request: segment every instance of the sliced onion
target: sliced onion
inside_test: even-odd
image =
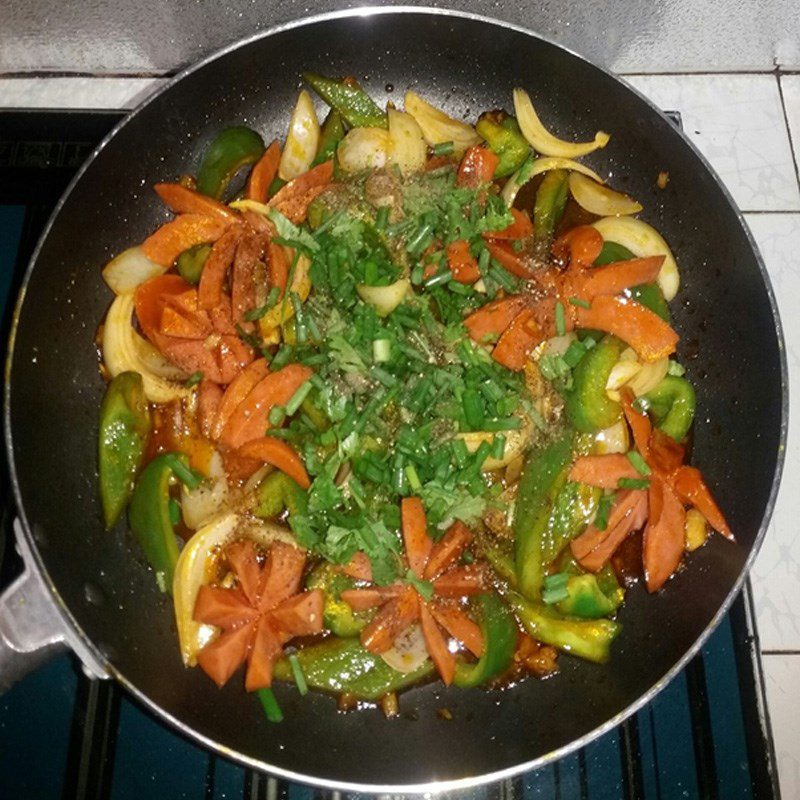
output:
[[[104,362],[111,376],[114,377],[124,371],[136,371],[142,376],[145,395],[151,402],[160,403],[187,396],[191,391],[181,383],[187,378],[185,373],[177,372],[175,367],[168,362],[134,330],[132,323],[134,305],[133,292],[116,297],[108,312],[103,329],[102,346]],[[180,375],[180,382],[164,377],[165,374]],[[156,364],[161,373],[155,369]]]
[[[655,389],[661,382],[668,372],[669,364],[669,359],[665,357],[653,362],[642,363],[641,368],[637,374],[627,383],[630,388],[637,397],[644,395]]]
[[[524,454],[531,442],[532,428],[532,422],[525,416],[521,428],[513,430],[503,431],[502,434],[506,440],[505,449],[502,458],[496,459],[491,456],[487,457],[483,463],[482,470],[489,472],[499,470],[507,466],[518,457]],[[457,438],[462,439],[470,453],[475,453],[484,441],[491,445],[498,433],[485,431],[457,433]]]
[[[381,317],[387,316],[403,301],[410,291],[410,283],[408,279],[403,278],[388,286],[378,286],[356,285],[357,292],[363,301],[373,306]]]
[[[671,301],[677,293],[680,281],[678,267],[672,252],[664,239],[653,227],[642,221],[631,217],[615,217],[611,216],[598,220],[592,224],[601,234],[604,240],[615,242],[625,247],[638,257],[665,255],[665,260],[657,280],[666,300]]]
[[[429,657],[421,625],[413,623],[397,636],[392,647],[380,655],[384,661],[393,669],[404,674],[413,672],[421,667]]]
[[[665,357],[653,362],[639,362],[635,352],[630,348],[626,348],[610,372],[606,386],[606,393],[612,400],[619,401],[620,397],[620,390],[624,387],[630,388],[636,397],[646,394],[656,388],[667,373],[669,365],[669,359]]]
[[[626,453],[629,449],[629,437],[627,424],[624,420],[620,420],[613,425],[605,429],[598,432],[595,436],[595,442],[594,449],[596,454],[601,455],[615,453]]]
[[[238,538],[249,538],[265,547],[275,540],[294,542],[290,532],[282,526],[248,519],[232,512],[228,512],[210,521],[193,535],[181,551],[175,570],[173,582],[173,600],[182,658],[186,666],[195,666],[198,651],[216,635],[216,628],[196,622],[193,617],[197,594],[201,586],[210,582],[215,576],[215,556],[228,542]]]
[[[409,90],[405,95],[404,102],[406,111],[416,120],[420,127],[427,144],[432,147],[438,144],[452,142],[455,156],[460,156],[471,146],[479,144],[482,140],[473,127],[465,122],[454,119],[424,100],[414,92]]]
[[[520,88],[515,88],[513,93],[515,112],[520,130],[536,152],[549,156],[555,156],[567,158],[575,158],[580,157],[606,146],[610,139],[610,135],[602,131],[597,132],[593,141],[582,143],[570,142],[559,139],[549,132],[541,122],[526,91]]]
[[[183,520],[187,527],[196,531],[228,506],[228,486],[222,458],[218,451],[214,450],[209,461],[209,477],[195,489],[190,491],[185,485],[181,484],[181,505]]]
[[[282,180],[289,181],[308,171],[317,153],[320,137],[320,127],[311,97],[304,88],[299,94],[291,119],[285,145],[281,155],[278,174]]]
[[[540,356],[563,356],[566,352],[571,344],[578,338],[574,332],[570,332],[561,336],[552,337],[545,342],[540,352]]]
[[[619,360],[614,366],[609,374],[606,385],[606,394],[613,400],[620,401],[620,389],[636,376],[641,368],[641,364],[637,361],[623,360]]]
[[[337,157],[339,165],[344,172],[355,173],[371,169],[378,169],[384,166],[387,161],[391,143],[389,131],[381,128],[371,127],[360,127],[351,129],[342,140],[337,149]]]
[[[579,205],[591,213],[602,217],[635,214],[642,210],[642,205],[625,194],[615,191],[604,185],[600,184],[580,173],[572,172],[569,178],[569,186],[572,196]]]
[[[165,272],[167,268],[148,259],[139,246],[125,250],[106,264],[102,271],[102,275],[108,286],[118,295],[131,292],[144,282]]]
[[[247,480],[242,488],[242,492],[245,497],[250,496],[256,490],[267,475],[274,471],[275,468],[272,465],[266,464],[255,471]]]
[[[252,199],[241,199],[237,200],[232,200],[228,206],[236,210],[251,211],[268,218],[271,209],[268,205]]]
[[[579,162],[567,158],[555,157],[540,157],[535,159],[530,167],[523,167],[527,173],[523,181],[520,177],[520,171],[513,174],[506,183],[501,193],[503,199],[508,207],[512,206],[519,190],[528,180],[541,173],[557,169],[565,169],[585,175],[598,183],[603,184],[602,178],[592,170]]]
[[[420,170],[425,166],[427,150],[426,143],[420,126],[412,115],[389,108],[388,113],[388,122],[390,139],[389,154],[389,162],[396,165],[404,176]]]

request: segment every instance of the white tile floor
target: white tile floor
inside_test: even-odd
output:
[[[778,298],[786,335],[791,385],[793,389],[790,433],[782,488],[767,539],[752,575],[782,792],[785,800],[800,798],[800,628],[800,494],[796,491],[800,483],[800,316],[795,308],[800,294],[800,184],[797,171],[797,157],[800,153],[800,75],[714,75],[659,75],[630,77],[630,82],[662,108],[681,110],[686,131],[724,180],[745,214],[762,252]],[[130,107],[160,83],[153,79],[63,78],[55,79],[0,79],[0,107],[65,107],[110,108]]]
[[[681,110],[685,130],[720,175],[743,210],[747,220],[761,250],[776,293],[786,337],[790,384],[790,429],[782,487],[765,543],[753,570],[752,580],[782,795],[788,800],[800,797],[800,640],[800,495],[796,492],[800,482],[800,319],[795,306],[800,294],[800,212],[800,196],[796,159],[800,151],[800,76],[777,77],[770,75],[661,76],[631,77],[632,83],[661,107]]]
[[[800,210],[800,194],[777,79],[771,75],[729,75],[637,76],[628,80],[663,109],[679,109],[682,115],[685,132],[705,155],[728,187],[740,208],[745,211],[784,210]]]

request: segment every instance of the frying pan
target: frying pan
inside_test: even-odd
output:
[[[0,674],[6,684],[58,646],[72,645],[92,672],[117,679],[149,708],[185,733],[232,758],[290,779],[322,786],[376,792],[445,790],[506,777],[559,757],[612,727],[654,696],[700,647],[732,601],[763,537],[777,489],[786,430],[786,365],[777,309],[763,265],[740,214],[704,159],[658,110],[623,82],[576,55],[529,32],[473,16],[425,9],[385,9],[338,13],[278,28],[232,46],[180,75],[128,117],[98,148],[61,200],[32,260],[19,303],[8,365],[5,405],[7,446],[20,516],[19,541],[28,569],[2,600]],[[219,692],[199,670],[185,670],[180,659],[169,597],[161,594],[125,528],[104,532],[96,490],[96,430],[103,383],[98,374],[94,332],[111,299],[99,271],[107,258],[141,239],[168,217],[149,187],[196,167],[208,140],[223,126],[247,123],[268,140],[284,134],[302,70],[359,76],[379,103],[398,101],[409,86],[458,117],[509,104],[513,86],[527,86],[556,133],[584,136],[600,127],[613,133],[610,145],[586,160],[643,203],[644,217],[661,231],[675,251],[684,283],[674,310],[684,361],[699,398],[693,457],[702,467],[737,535],[737,545],[715,536],[657,596],[633,588],[620,617],[623,627],[609,664],[601,667],[562,656],[560,675],[547,681],[530,680],[504,691],[444,689],[439,683],[416,688],[401,696],[401,717],[387,721],[378,710],[337,714],[334,698],[315,693],[301,699],[292,685],[276,689],[286,720],[273,726],[236,679]],[[666,190],[655,186],[660,171],[670,173]],[[436,713],[448,707],[452,722]]]

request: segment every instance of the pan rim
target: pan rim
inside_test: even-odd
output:
[[[674,130],[712,177],[743,230],[754,256],[767,293],[779,350],[781,394],[781,415],[775,469],[763,517],[751,549],[738,577],[717,612],[693,644],[665,674],[635,701],[609,720],[562,747],[523,763],[477,776],[414,784],[371,784],[327,779],[274,766],[234,750],[198,732],[161,707],[109,662],[107,657],[87,635],[72,614],[55,586],[39,551],[25,512],[16,469],[11,426],[11,373],[17,329],[29,281],[43,245],[74,188],[100,153],[128,122],[187,76],[237,49],[286,31],[339,19],[351,19],[398,14],[413,14],[464,19],[514,31],[562,50],[620,84],[664,120],[669,121],[661,109],[623,78],[549,37],[522,26],[477,13],[437,7],[436,6],[364,6],[311,15],[269,27],[227,45],[179,71],[123,118],[94,149],[66,188],[45,225],[26,269],[13,313],[6,357],[3,408],[6,456],[18,516],[35,561],[64,621],[113,678],[150,711],[167,722],[184,735],[208,748],[249,767],[283,779],[325,789],[379,794],[392,793],[417,794],[460,790],[508,779],[564,757],[609,731],[638,711],[676,677],[699,651],[719,624],[740,591],[760,550],[773,514],[784,468],[788,429],[789,399],[788,366],[784,333],[773,286],[759,249],[743,215],[730,193],[706,158],[681,130]]]

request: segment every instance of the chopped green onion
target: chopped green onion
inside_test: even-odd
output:
[[[432,227],[430,223],[426,221],[420,226],[408,242],[406,248],[410,255],[415,255],[424,250],[427,245],[427,240],[432,232]]]
[[[466,388],[462,396],[462,404],[467,425],[473,430],[481,430],[484,422],[485,414],[483,402],[478,389]]]
[[[563,586],[568,582],[569,577],[568,573],[560,572],[545,576],[543,583],[545,588],[555,588]]]
[[[669,360],[667,373],[672,376],[681,377],[685,374],[686,370],[681,364],[673,360]]]
[[[453,440],[452,447],[453,445],[453,455],[456,463],[459,468],[463,468],[466,464],[469,457],[469,451],[464,440],[459,438]]]
[[[544,589],[542,593],[542,601],[547,605],[552,605],[568,598],[569,596],[569,592],[565,584],[564,586],[551,589]]]
[[[394,460],[392,482],[393,488],[396,493],[401,495],[404,494],[407,486],[407,477],[404,468],[404,460],[401,454],[397,454]]]
[[[618,488],[625,489],[646,489],[649,487],[650,483],[648,479],[639,479],[622,477],[618,480]]]
[[[473,463],[477,470],[481,469],[485,461],[489,456],[491,452],[491,446],[487,441],[482,441],[474,455]]]
[[[488,272],[491,261],[491,253],[487,248],[483,248],[480,252],[478,259],[478,264],[479,270],[484,277]]]
[[[378,210],[375,221],[375,226],[378,230],[382,230],[385,228],[388,221],[389,213],[389,206],[381,206]]]
[[[586,348],[582,342],[576,340],[570,344],[563,356],[563,360],[570,368],[574,368],[582,359],[586,352]]]
[[[614,502],[614,494],[603,494],[600,499],[594,521],[594,524],[597,529],[603,531],[607,529],[609,514]]]
[[[281,406],[275,406],[269,410],[268,419],[270,425],[277,427],[282,424],[286,416],[286,409]]]
[[[389,361],[391,357],[391,342],[387,339],[379,339],[373,341],[373,359],[376,363],[380,363]]]
[[[647,476],[651,474],[651,469],[645,461],[641,454],[634,450],[632,450],[626,453],[628,459],[640,475]]]
[[[308,686],[301,666],[299,660],[295,654],[291,654],[288,658],[296,685],[301,696],[308,694]]]
[[[424,270],[423,266],[418,264],[412,269],[411,276],[411,281],[413,285],[419,285],[422,283],[424,276]]]
[[[591,309],[591,303],[581,298],[572,296],[567,300],[571,305],[587,309]]]
[[[560,301],[555,304],[555,324],[557,335],[562,337],[566,332],[565,310],[563,305]]]
[[[185,383],[186,387],[190,388],[198,384],[202,381],[204,377],[204,373],[201,371],[196,371],[189,376]]]
[[[257,693],[264,709],[267,718],[270,722],[277,723],[283,721],[283,714],[278,703],[273,691],[269,688],[259,689]]]
[[[165,459],[177,479],[182,483],[190,490],[196,489],[204,480],[204,476],[184,463],[176,453],[167,453]]]
[[[285,410],[287,415],[290,416],[297,412],[297,411],[312,389],[312,384],[308,381],[306,381],[297,389],[286,405]]]
[[[449,155],[453,153],[454,149],[454,145],[453,141],[447,141],[436,144],[433,148],[433,154],[436,156],[440,156]]]
[[[557,573],[545,577],[543,584],[542,600],[549,605],[556,603],[567,598],[569,595],[567,588],[569,577],[568,573]]]
[[[261,347],[261,341],[254,335],[249,333],[242,328],[241,325],[237,324],[236,329],[238,335],[242,340],[244,342],[253,349],[258,351]]]
[[[522,427],[522,420],[516,416],[510,416],[505,418],[485,419],[482,425],[482,430],[493,432],[502,431],[517,430]]]
[[[409,485],[412,491],[419,492],[422,488],[422,484],[415,468],[413,464],[410,464],[405,467],[406,478],[407,477]]]
[[[255,321],[262,318],[264,315],[276,305],[280,297],[280,289],[276,286],[271,289],[264,305],[248,310],[244,315],[244,319],[248,321]]]
[[[379,381],[383,385],[389,388],[397,384],[397,379],[394,375],[379,367],[373,367],[370,374]]]
[[[491,269],[489,271],[488,276],[504,289],[506,292],[512,292],[516,290],[517,286],[517,282],[515,278],[501,266],[496,262],[493,261]]]
[[[452,279],[452,274],[449,269],[438,273],[425,281],[424,284],[425,288],[430,288],[447,283]]]
[[[506,441],[505,437],[502,435],[498,435],[493,438],[492,447],[490,455],[496,460],[502,459],[505,453]]]
[[[379,274],[378,265],[374,260],[368,260],[363,263],[364,275],[364,283],[368,285],[373,285],[377,282]]]

